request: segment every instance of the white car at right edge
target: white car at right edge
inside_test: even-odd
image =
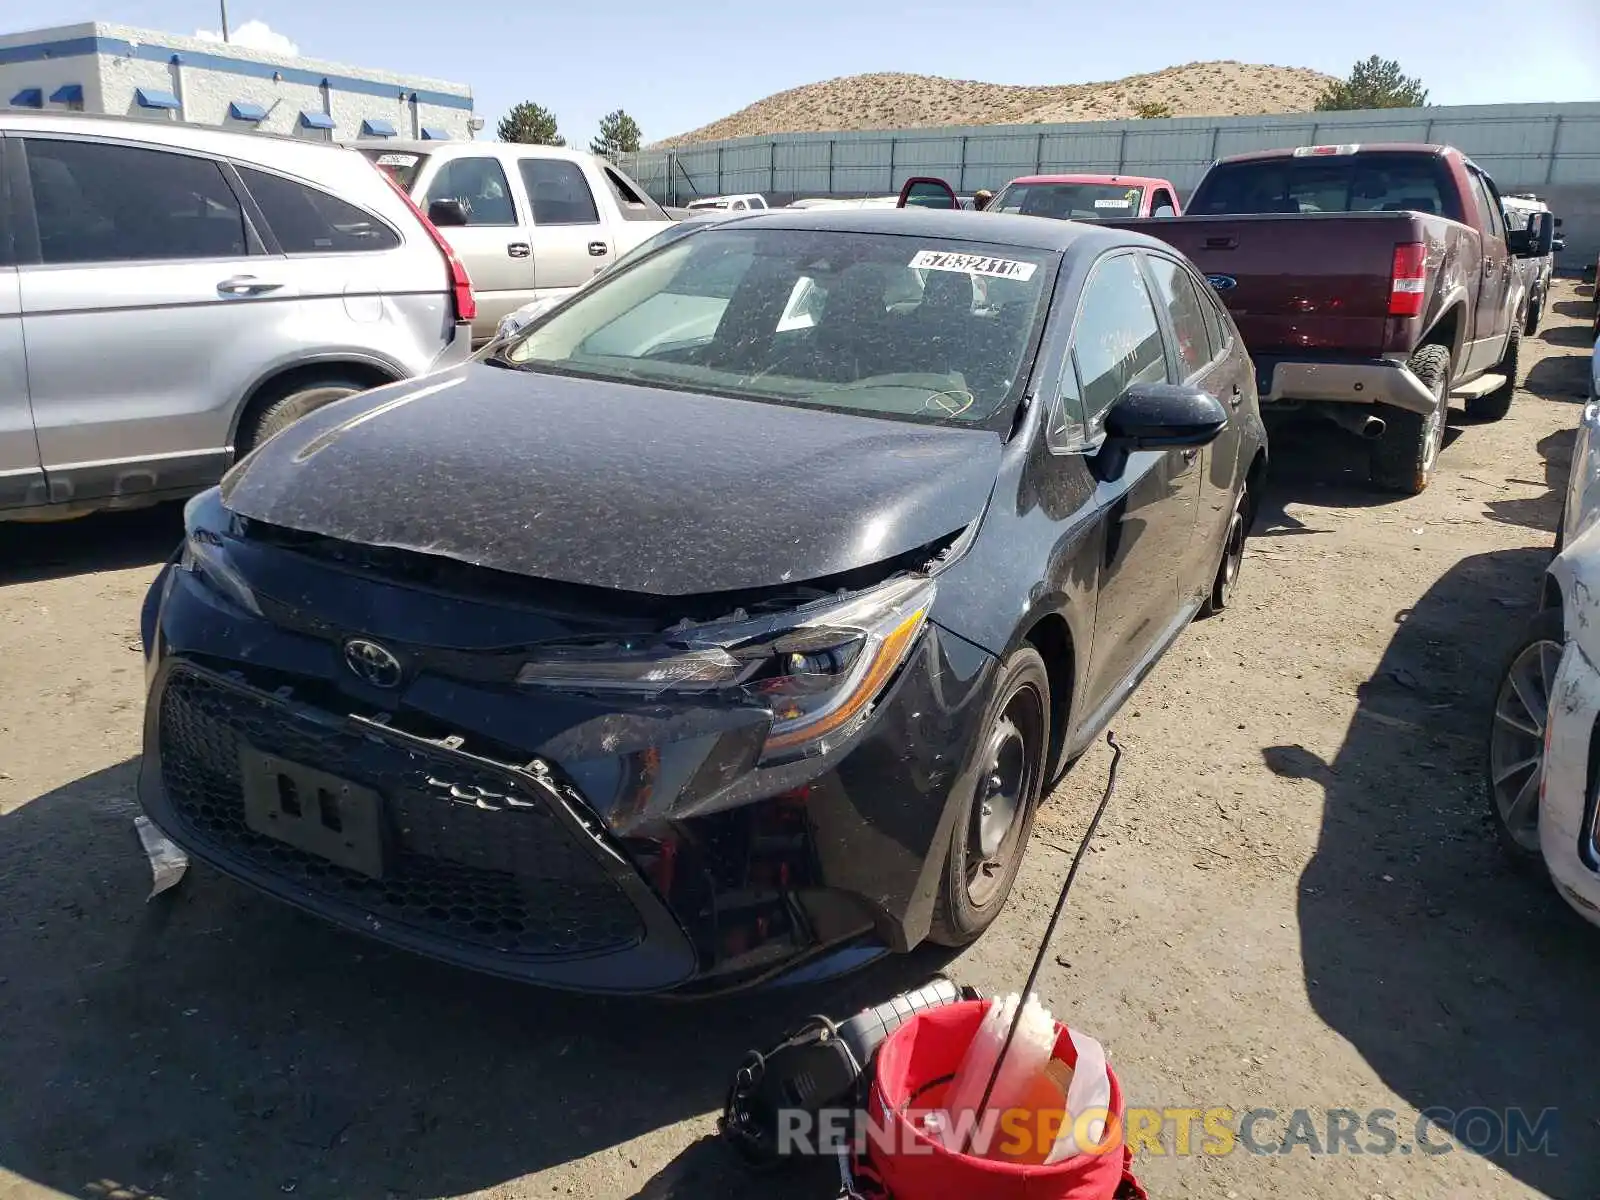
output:
[[[1543,862],[1562,897],[1592,923],[1600,924],[1600,349],[1591,358],[1589,395],[1577,431],[1565,501],[1557,533],[1557,554],[1547,570],[1540,609],[1509,658],[1497,689],[1488,750],[1488,790],[1501,837],[1514,857],[1529,863]]]

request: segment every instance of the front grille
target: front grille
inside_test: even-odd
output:
[[[269,873],[314,896],[369,914],[364,926],[381,938],[388,922],[426,938],[533,959],[621,950],[639,942],[643,929],[637,910],[536,788],[520,787],[513,778],[452,753],[361,735],[180,668],[170,675],[160,700],[160,747],[163,787],[183,831],[219,856]],[[246,824],[240,758],[242,744],[380,792],[388,849],[383,878],[374,879],[258,833]]]

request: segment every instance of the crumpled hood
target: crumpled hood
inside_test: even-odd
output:
[[[1002,445],[998,434],[497,368],[474,362],[451,371],[365,393],[317,411],[269,441],[231,470],[221,484],[224,504],[246,517],[353,542],[415,551],[535,577],[657,596],[759,588],[833,575],[911,551],[962,527],[979,515],[994,485]]]

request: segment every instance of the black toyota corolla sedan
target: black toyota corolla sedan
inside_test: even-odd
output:
[[[1011,889],[1041,796],[1108,721],[1193,615],[1228,603],[1267,459],[1250,362],[1228,316],[1190,265],[1163,243],[1124,231],[1014,216],[928,211],[779,212],[693,232],[615,272],[458,369],[380,389],[320,409],[263,445],[187,508],[185,543],[145,605],[148,703],[140,797],[149,816],[197,858],[284,901],[376,938],[450,962],[545,985],[603,991],[717,990],[879,948],[969,943],[993,921]]]

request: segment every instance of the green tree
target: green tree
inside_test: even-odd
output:
[[[1161,119],[1170,118],[1174,115],[1170,104],[1164,102],[1150,101],[1135,103],[1134,114],[1138,119]]]
[[[1315,110],[1323,111],[1421,107],[1427,103],[1428,91],[1422,85],[1420,79],[1404,76],[1398,62],[1374,55],[1355,65],[1347,80],[1331,82],[1315,103]]]
[[[642,134],[637,122],[623,110],[619,109],[602,116],[599,125],[599,135],[589,143],[591,152],[600,155],[611,155],[621,153],[633,153],[640,149]]]
[[[497,132],[500,141],[555,146],[566,146],[566,141],[558,132],[556,117],[551,111],[536,103],[525,101],[514,106],[498,123]]]

